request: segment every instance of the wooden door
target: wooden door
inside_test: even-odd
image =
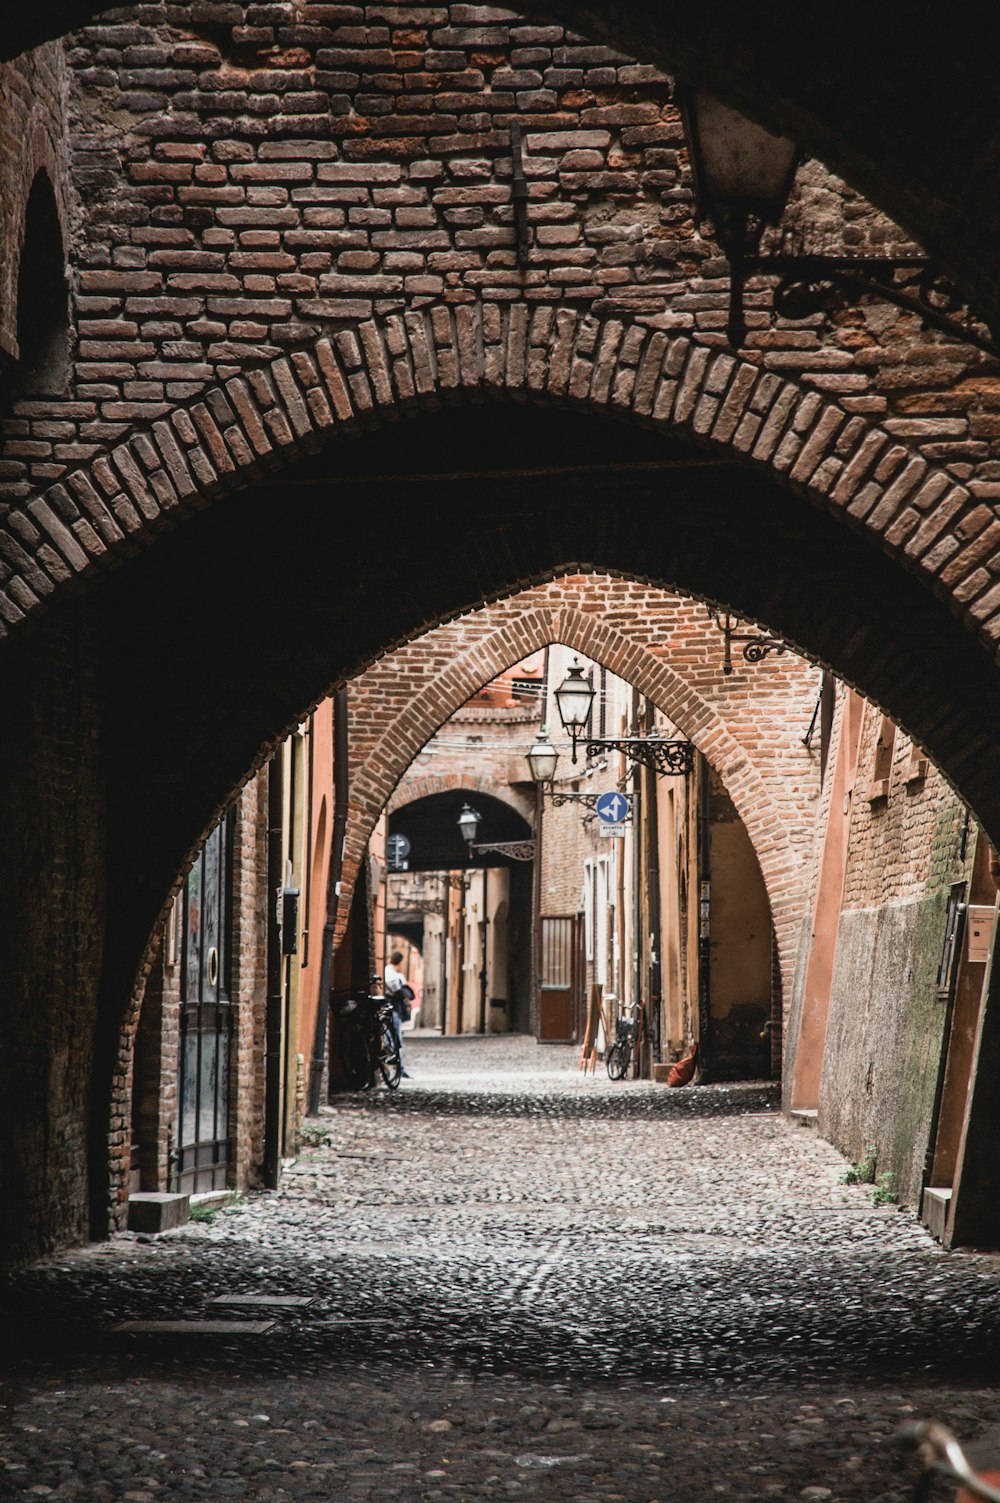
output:
[[[541,931],[539,988],[538,1041],[542,1043],[574,1043],[578,1036],[579,998],[578,956],[580,944],[579,916],[543,916],[540,921]]]

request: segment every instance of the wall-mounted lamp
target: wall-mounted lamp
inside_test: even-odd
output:
[[[580,734],[588,722],[595,692],[578,660],[574,660],[563,682],[555,692],[555,699],[563,726],[570,734],[572,743],[572,762],[576,763],[578,746],[582,739],[588,759],[605,751],[616,751],[662,775],[690,773],[693,769],[694,750],[690,742],[656,737],[609,738],[588,736],[582,738]]]
[[[874,295],[916,314],[924,323],[997,357],[1000,346],[979,331],[971,318],[954,317],[965,300],[927,256],[901,257],[760,254],[760,241],[766,226],[780,224],[801,155],[798,145],[787,137],[775,135],[703,90],[678,91],[694,181],[697,223],[710,219],[718,242],[730,264],[730,300],[726,336],[739,349],[747,333],[743,307],[746,273],[762,273],[779,277],[773,304],[780,315],[794,321],[830,310],[839,296],[856,303],[864,295]]]
[[[549,739],[547,728],[541,727],[535,742],[526,755],[532,779],[536,784],[550,783],[554,778],[559,758],[558,752]]]
[[[462,809],[457,821],[459,830],[471,856],[479,825],[483,817],[466,803]]]

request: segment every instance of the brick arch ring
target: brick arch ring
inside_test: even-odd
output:
[[[404,790],[397,786],[385,805],[390,814],[423,798],[458,789],[484,794],[506,805],[530,825],[533,809],[532,799],[516,794],[509,786],[499,785],[485,777],[471,773],[462,775],[444,774],[429,774],[408,779]]]
[[[804,857],[775,813],[778,791],[727,728],[722,718],[684,678],[647,648],[635,645],[592,613],[565,607],[549,610],[534,609],[518,631],[507,624],[454,659],[430,681],[367,756],[351,783],[350,802],[354,815],[346,833],[344,871],[345,891],[351,891],[374,825],[413,759],[445,720],[489,680],[548,643],[558,642],[605,666],[639,690],[687,736],[719,775],[745,826],[754,849],[771,906],[785,995],[790,997],[803,904],[801,884]],[[348,904],[342,904],[342,928]]]
[[[106,568],[216,496],[256,483],[287,464],[321,449],[327,439],[461,398],[504,396],[601,410],[684,436],[758,467],[862,532],[943,598],[996,658],[1000,641],[1000,584],[984,565],[984,540],[995,532],[995,509],[883,430],[810,390],[713,346],[614,316],[603,317],[549,305],[514,302],[432,307],[359,323],[255,369],[220,382],[160,418],[143,423],[36,496],[15,505],[0,527],[0,639],[73,580]]]

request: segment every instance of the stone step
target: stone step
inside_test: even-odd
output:
[[[950,1187],[926,1187],[923,1193],[921,1209],[921,1220],[938,1241],[944,1241],[950,1204],[953,1192]]]
[[[157,1234],[188,1223],[192,1198],[187,1194],[159,1192],[135,1192],[129,1195],[127,1225],[129,1230],[149,1234]]]

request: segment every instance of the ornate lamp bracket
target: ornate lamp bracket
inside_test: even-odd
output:
[[[661,775],[689,775],[694,769],[694,749],[692,744],[685,740],[670,740],[658,737],[628,737],[619,739],[613,738],[588,739],[585,748],[587,758],[596,757],[610,750],[620,752],[633,762],[638,763]]]
[[[518,861],[532,861],[535,854],[535,840],[522,841],[481,843],[473,843],[469,849],[474,853],[496,853]]]
[[[590,810],[595,810],[599,794],[595,793],[565,792],[546,792],[545,796],[549,798],[553,806],[557,808],[569,804],[577,803],[585,806]]]
[[[763,633],[743,632],[736,631],[741,619],[727,611],[723,613],[715,607],[708,606],[708,611],[713,624],[722,632],[724,639],[723,673],[728,676],[733,672],[731,649],[733,642],[742,644],[742,656],[747,663],[754,664],[761,662],[771,653],[782,655],[789,650],[788,645],[781,639]]]

